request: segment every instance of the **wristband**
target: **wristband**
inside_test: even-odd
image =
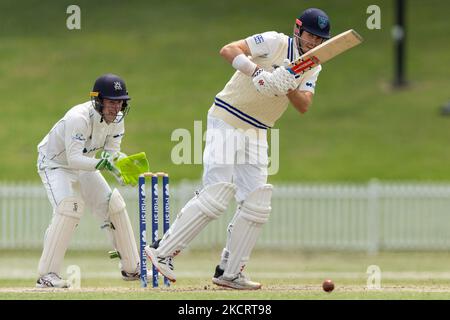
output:
[[[232,66],[236,69],[249,76],[253,76],[252,75],[255,70],[257,66],[256,64],[249,59],[244,53],[238,55],[234,58],[232,62]]]

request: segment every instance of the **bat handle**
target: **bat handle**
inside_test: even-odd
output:
[[[295,76],[296,74],[290,67],[286,67],[286,70],[290,72],[291,74]],[[271,66],[275,69],[276,69],[280,67],[279,65],[274,64]]]

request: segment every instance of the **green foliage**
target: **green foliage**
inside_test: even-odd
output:
[[[295,16],[304,9],[301,3],[289,1],[175,1],[78,1],[81,11],[81,30],[68,31],[66,27],[66,9],[71,1],[21,1],[5,0],[0,3],[0,88],[3,114],[0,119],[1,179],[14,180],[39,180],[35,170],[37,144],[71,106],[88,100],[88,94],[96,77],[107,72],[117,73],[125,78],[131,97],[131,111],[127,117],[123,151],[129,154],[145,151],[149,157],[150,169],[170,172],[173,180],[201,178],[202,165],[173,165],[170,152],[177,142],[171,141],[171,132],[178,127],[193,130],[194,120],[206,120],[206,113],[214,98],[234,71],[217,53],[224,44],[259,32],[273,30],[291,34]],[[393,19],[393,1],[378,1],[382,14],[382,30],[368,30],[365,25],[368,15],[365,11],[372,1],[323,1],[314,1],[314,6],[322,8],[329,13],[334,34],[354,27],[366,39],[362,45],[326,64],[320,76],[313,105],[306,115],[301,116],[291,107],[276,125],[280,130],[280,171],[270,181],[366,181],[373,177],[385,180],[450,180],[450,171],[446,167],[450,154],[447,144],[449,119],[440,116],[439,109],[450,97],[448,23],[449,2],[437,0],[428,1],[412,0],[407,2],[407,74],[410,85],[406,90],[396,91],[390,89],[393,73],[393,45],[391,30]]]

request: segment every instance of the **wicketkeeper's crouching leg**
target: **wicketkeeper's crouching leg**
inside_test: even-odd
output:
[[[124,200],[117,189],[113,189],[109,202],[109,223],[107,223],[108,230],[114,247],[119,254],[121,265],[122,278],[125,280],[138,280],[140,275],[139,256],[133,230],[130,221],[126,208],[126,205]]]
[[[183,208],[172,225],[160,241],[157,248],[146,246],[145,251],[154,266],[166,277],[172,282],[176,281],[176,277],[173,271],[172,258],[185,248],[206,225],[211,221],[216,219],[225,212],[230,201],[234,196],[236,192],[236,186],[231,183],[222,182],[207,186],[195,195]]]
[[[64,280],[59,276],[61,267],[68,245],[84,211],[84,203],[80,198],[74,197],[67,197],[61,201],[56,208],[50,225],[46,231],[45,235],[43,252],[40,259],[38,268],[39,278],[36,283],[36,287],[43,288],[51,287],[64,288],[68,288],[70,285],[67,280]]]
[[[222,261],[216,268],[215,274],[212,280],[216,285],[238,289],[261,289],[261,284],[248,279],[242,272],[249,259],[263,226],[268,220],[271,210],[271,200],[273,185],[266,184],[250,193],[238,208],[231,222],[228,227],[228,235],[226,247],[222,253]]]

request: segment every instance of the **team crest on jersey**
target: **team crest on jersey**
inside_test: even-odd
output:
[[[122,90],[122,87],[120,82],[119,81],[115,81],[114,84],[114,88],[117,92],[117,90]]]
[[[81,141],[85,141],[86,140],[83,134],[81,133],[76,133],[72,138],[75,140]]]
[[[254,40],[256,44],[260,44],[260,43],[264,42],[264,39],[262,35],[256,35],[255,37],[254,35]]]
[[[318,24],[321,29],[325,29],[323,28],[327,27],[328,23],[328,18],[323,16],[318,16]]]

